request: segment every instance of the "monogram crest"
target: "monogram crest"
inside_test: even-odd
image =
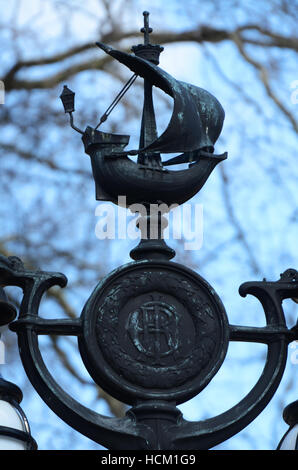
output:
[[[113,395],[119,386],[119,397],[129,403],[137,397],[158,397],[162,399],[165,394],[178,402],[192,397],[207,385],[224,359],[228,342],[225,311],[219,299],[212,288],[198,275],[175,262],[141,262],[137,264],[124,266],[109,277],[96,289],[83,310],[84,326],[84,361],[88,369],[91,360],[93,367],[93,378],[100,385],[107,388],[107,384],[113,382]]]
[[[173,354],[178,350],[179,344],[179,316],[176,310],[173,306],[161,301],[150,301],[145,303],[129,315],[127,325],[127,330],[134,345],[138,351],[148,357],[152,358],[154,364],[160,364],[162,358]]]

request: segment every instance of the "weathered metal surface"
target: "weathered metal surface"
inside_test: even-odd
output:
[[[151,62],[140,57],[116,50],[102,43],[97,43],[100,48],[126,66],[135,73],[163,91],[172,97],[174,101],[172,115],[168,126],[161,136],[139,151],[155,151],[164,153],[183,152],[205,149],[209,148],[213,153],[214,145],[220,134],[222,129],[225,113],[220,103],[211,93],[197,86],[177,80],[162,69]]]
[[[142,234],[140,243],[130,254],[135,261],[114,271],[96,286],[86,303],[80,317],[75,319],[42,319],[37,315],[43,294],[53,285],[66,286],[67,280],[63,274],[27,270],[18,258],[0,258],[0,286],[15,285],[23,289],[24,295],[18,320],[9,327],[17,332],[21,358],[26,372],[34,387],[52,410],[73,428],[110,449],[208,449],[231,437],[250,423],[266,406],[277,389],[285,368],[288,344],[298,338],[297,325],[291,329],[287,327],[281,302],[287,298],[298,299],[298,272],[292,269],[285,271],[277,282],[249,282],[242,285],[239,291],[242,296],[253,295],[260,301],[265,314],[266,326],[261,328],[230,325],[221,301],[213,289],[202,277],[183,266],[169,261],[176,254],[162,239],[162,217],[156,220],[158,235],[156,239],[148,239]],[[140,147],[135,153],[138,157],[138,164],[131,161],[124,150],[129,141],[129,136],[104,133],[88,126],[82,137],[86,152],[91,158],[97,199],[117,202],[118,195],[126,196],[128,205],[139,201],[147,207],[151,203],[182,204],[199,191],[216,165],[226,158],[226,154],[213,156],[214,145],[221,131],[224,115],[222,107],[214,97],[200,88],[175,80],[157,66],[161,47],[149,45],[149,31],[148,14],[144,12],[144,26],[145,44],[134,47],[134,56],[100,45],[104,51],[133,70],[145,80],[144,110],[141,128]],[[224,361],[229,341],[247,341],[267,344],[268,348],[263,372],[253,388],[239,403],[224,413],[200,422],[186,422],[176,406],[200,393],[212,379]],[[51,375],[46,367],[39,349],[38,335],[76,335],[82,360],[94,381],[114,397],[132,406],[123,419],[109,418],[84,407],[61,388]],[[173,114],[169,126],[161,136],[157,136],[152,97],[152,85],[157,86],[174,98]],[[174,151],[185,152],[167,163],[194,162],[188,170],[172,172],[161,167],[160,153]],[[66,111],[70,113],[72,126],[73,94],[65,101]],[[155,221],[147,213],[144,217],[148,226]],[[296,405],[291,408],[295,416]]]
[[[129,136],[106,133],[98,131],[99,125],[107,119],[109,112],[103,114],[98,125],[94,128],[88,126],[84,132],[74,126],[72,114],[74,110],[74,94],[65,86],[61,97],[65,111],[70,113],[71,126],[81,134],[86,153],[90,155],[93,175],[96,187],[96,199],[117,202],[119,196],[126,196],[129,205],[136,203],[154,203],[158,201],[168,204],[181,204],[198,193],[217,164],[227,158],[227,153],[220,155],[214,155],[214,145],[221,133],[225,113],[220,103],[211,93],[197,86],[177,80],[159,67],[159,56],[164,47],[149,43],[149,33],[153,30],[149,27],[148,12],[144,12],[144,43],[132,47],[134,54],[118,51],[102,43],[96,43],[103,51],[132,70],[135,74],[124,87],[108,109],[112,110],[133,82],[137,75],[144,79],[144,100],[139,145],[139,149],[129,150],[125,149],[129,142]],[[173,98],[173,112],[166,130],[159,136],[157,130],[152,95],[152,86],[158,87]],[[188,169],[180,171],[170,171],[164,167],[185,162],[190,164]],[[176,153],[183,152],[180,156],[163,163],[161,153]],[[132,161],[127,155],[138,155],[137,162]]]
[[[44,363],[39,347],[38,334],[82,335],[81,320],[48,320],[39,318],[38,312],[41,299],[48,289],[54,285],[66,286],[67,279],[63,274],[40,271],[33,271],[26,269],[20,259],[15,257],[8,258],[0,257],[0,283],[5,286],[12,285],[21,287],[24,292],[23,300],[20,308],[19,319],[10,325],[11,330],[17,332],[20,355],[25,371],[32,384],[45,402],[58,416],[75,429],[95,441],[113,449],[122,449],[147,448],[146,429],[140,424],[136,424],[131,417],[120,419],[103,416],[83,406],[62,389],[52,376]]]
[[[143,399],[165,400],[180,403],[196,395],[205,387],[217,371],[225,357],[228,340],[227,320],[223,306],[219,298],[207,282],[195,273],[178,264],[164,261],[146,261],[127,265],[113,273],[94,290],[82,313],[83,335],[79,337],[80,350],[86,366],[95,381],[113,395],[122,401],[132,404]]]
[[[117,149],[112,141],[118,137],[111,134],[96,134],[95,130],[88,126],[82,138],[87,152],[90,156],[96,187],[96,197],[100,200],[109,200],[116,203],[119,195],[125,195],[130,204],[136,203],[161,201],[168,204],[181,204],[195,195],[202,187],[217,164],[227,158],[227,154],[213,155],[214,145],[222,129],[224,118],[224,110],[216,98],[204,89],[175,79],[159,67],[153,59],[143,55],[147,49],[157,47],[151,45],[139,46],[134,55],[115,50],[101,43],[97,43],[102,50],[131,69],[135,73],[143,78],[145,91],[142,123],[141,127],[140,146],[139,150],[123,151],[128,143],[128,136],[122,136],[122,142]],[[174,103],[172,115],[168,126],[161,136],[157,135],[152,96],[152,85],[161,89],[172,97]],[[186,162],[193,163],[188,169],[180,171],[170,171],[164,168],[160,158],[160,153],[185,152],[175,160],[175,164]],[[128,158],[127,154],[138,154],[138,164]],[[104,140],[106,145],[111,138],[110,146],[101,144]]]
[[[210,285],[201,277],[184,267],[168,261],[146,261],[134,262],[111,273],[94,291],[84,308],[80,319],[70,320],[48,320],[37,317],[41,297],[51,285],[65,285],[67,279],[58,273],[34,272],[25,269],[20,260],[14,258],[10,260],[0,260],[0,279],[2,285],[18,285],[24,289],[24,300],[21,306],[19,320],[11,324],[10,328],[17,332],[21,358],[29,379],[43,399],[54,412],[70,425],[95,441],[111,449],[207,449],[230,437],[247,425],[263,410],[273,395],[281,379],[286,362],[288,343],[298,338],[297,328],[287,328],[282,308],[283,299],[298,296],[297,270],[287,270],[277,282],[250,282],[240,286],[241,295],[251,294],[259,299],[264,309],[267,326],[262,328],[229,325],[221,302]],[[220,366],[225,356],[228,341],[250,341],[268,344],[268,352],[264,369],[257,383],[244,399],[225,413],[201,422],[189,422],[184,420],[176,406],[202,390],[212,378]],[[78,337],[82,358],[93,379],[112,394],[133,406],[123,419],[109,418],[93,412],[76,401],[62,389],[53,378],[44,364],[38,343],[39,334],[74,335]]]
[[[194,196],[203,186],[216,165],[227,158],[226,153],[220,156],[201,154],[199,164],[194,164],[191,169],[172,171],[148,167],[135,163],[126,156],[116,157],[117,153],[124,148],[128,140],[129,136],[104,133],[88,127],[82,137],[86,152],[91,158],[92,169],[96,187],[96,199],[112,201],[117,204],[119,195],[126,196],[127,204],[142,203],[155,203],[162,202],[169,205],[174,203],[181,204]]]

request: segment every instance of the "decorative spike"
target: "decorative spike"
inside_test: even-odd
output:
[[[149,13],[148,11],[144,11],[143,13],[144,19],[144,27],[140,30],[143,34],[144,32],[144,45],[148,45],[149,43],[149,34],[153,31],[152,28],[149,27]]]

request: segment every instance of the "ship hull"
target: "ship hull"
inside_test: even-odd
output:
[[[127,205],[138,203],[164,203],[168,205],[184,203],[198,193],[217,164],[226,158],[226,154],[219,156],[212,155],[200,157],[199,161],[184,170],[176,171],[164,169],[152,168],[135,163],[126,156],[114,156],[127,145],[129,137],[103,133],[88,127],[83,137],[86,153],[91,157],[92,170],[96,185],[96,199],[110,201],[117,204],[119,196],[125,196]]]

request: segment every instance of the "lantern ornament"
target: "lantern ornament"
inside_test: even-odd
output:
[[[0,375],[0,450],[37,450],[37,445],[31,434],[29,424],[25,414],[20,405],[22,398],[22,391],[14,384],[5,380]]]
[[[75,93],[69,89],[65,84],[62,92],[60,96],[60,98],[62,102],[64,107],[65,113],[71,113],[75,111],[74,105],[74,101]]]
[[[283,415],[284,420],[290,427],[281,440],[278,446],[278,450],[298,450],[298,400],[288,405],[284,410]]]
[[[33,450],[37,448],[37,444],[31,435],[29,424],[25,414],[20,406],[23,396],[21,390],[14,384],[5,380],[0,374],[0,450]],[[15,319],[16,315],[16,310],[12,304],[8,300],[4,289],[0,286],[0,326],[2,327]]]

